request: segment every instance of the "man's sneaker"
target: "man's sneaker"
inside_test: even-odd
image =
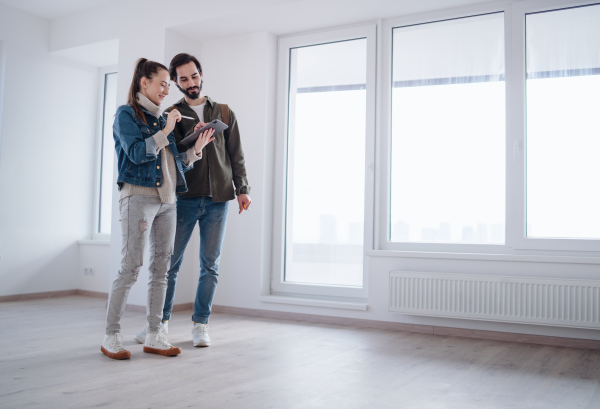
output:
[[[131,357],[131,353],[123,348],[121,343],[122,337],[120,333],[117,333],[112,335],[105,335],[101,348],[101,351],[110,358],[115,359],[126,359]]]
[[[143,349],[144,352],[157,354],[167,356],[169,356],[181,354],[182,350],[177,347],[173,347],[168,341],[166,335],[162,332],[148,332],[145,341]]]
[[[193,330],[192,328],[193,342],[194,346],[205,347],[210,346],[210,338],[207,331],[208,327],[208,324],[194,323]]]
[[[148,325],[146,322],[146,326],[139,332],[138,332],[134,338],[134,340],[141,344],[145,344],[146,335],[148,331]],[[166,322],[161,322],[160,327],[162,333],[166,334],[168,333],[168,321],[164,321]]]

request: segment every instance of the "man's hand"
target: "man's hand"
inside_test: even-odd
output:
[[[206,125],[207,124],[201,121],[199,121],[195,126],[193,132],[195,132],[201,128],[202,127]]]
[[[245,194],[240,194],[237,198],[239,206],[239,214],[240,214],[245,210],[249,210],[250,205],[252,201],[249,195]]]

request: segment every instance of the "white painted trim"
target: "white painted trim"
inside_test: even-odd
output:
[[[267,295],[265,296],[260,296],[258,301],[270,303],[287,304],[308,306],[321,307],[352,310],[366,311],[368,306],[367,302],[345,302],[314,299],[291,297],[285,296]]]
[[[99,216],[100,206],[100,191],[102,151],[104,102],[105,86],[105,80],[106,74],[118,71],[118,66],[103,67],[98,69],[98,79],[96,117],[96,139],[94,167],[94,182],[93,205],[93,211],[91,235],[93,240],[110,240],[110,235],[98,233]]]
[[[2,126],[4,93],[5,81],[6,44],[5,40],[0,39],[0,153],[2,148]]]
[[[110,246],[110,240],[89,239],[84,239],[82,240],[78,240],[77,243],[79,245],[93,245],[106,246]]]
[[[524,255],[506,254],[463,253],[440,253],[424,251],[400,251],[378,250],[367,251],[367,256],[372,257],[414,258],[425,258],[455,260],[473,260],[496,261],[513,261],[527,263],[552,263],[575,264],[600,264],[600,257],[555,256]]]
[[[371,233],[373,242],[370,248],[365,247],[366,250],[374,250],[380,248],[380,225],[381,211],[378,198],[381,197],[382,188],[385,192],[385,185],[382,186],[381,179],[382,174],[380,165],[382,156],[381,151],[381,141],[386,128],[382,121],[384,117],[383,112],[385,105],[383,96],[385,88],[383,80],[385,78],[384,71],[384,45],[385,41],[384,28],[384,23],[381,19],[377,21],[377,41],[376,94],[375,127],[375,134],[374,149],[375,161],[373,171],[374,175],[373,220],[372,218],[373,230]]]
[[[523,255],[501,254],[465,253],[450,253],[436,252],[414,251],[398,251],[376,250],[374,251],[367,251],[367,256],[372,257],[403,258],[440,259],[467,260],[500,261],[515,262],[557,263],[568,264],[585,264],[600,265],[600,257],[557,256],[537,255]]]

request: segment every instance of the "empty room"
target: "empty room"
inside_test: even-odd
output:
[[[596,0],[218,0],[0,0],[0,408],[85,408],[470,409],[527,408],[600,409],[600,43],[600,2]]]

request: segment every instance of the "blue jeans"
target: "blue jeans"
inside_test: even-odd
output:
[[[168,283],[163,313],[163,320],[169,320],[172,311],[175,293],[177,276],[182,263],[185,250],[197,221],[200,229],[200,275],[194,305],[193,321],[206,324],[210,315],[212,304],[218,281],[218,272],[227,221],[229,202],[213,202],[211,197],[207,196],[199,197],[177,197],[177,222],[174,249],[169,270],[167,274]]]

